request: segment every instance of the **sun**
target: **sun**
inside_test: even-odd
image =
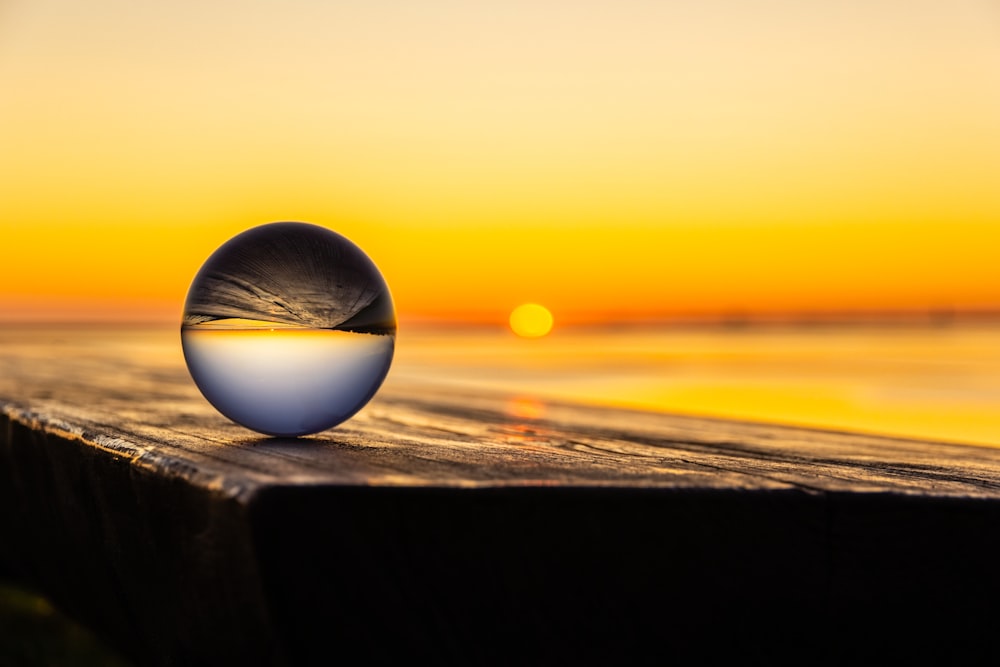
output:
[[[518,306],[511,312],[509,320],[512,331],[521,337],[534,338],[545,336],[551,331],[553,323],[553,317],[550,311],[543,306],[535,303],[526,303]]]

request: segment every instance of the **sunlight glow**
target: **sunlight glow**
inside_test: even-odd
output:
[[[717,321],[735,315],[805,319],[941,312],[1000,312],[1000,203],[995,182],[1000,152],[1000,47],[997,3],[984,0],[885,0],[874,2],[763,0],[539,2],[258,2],[176,0],[169,3],[10,0],[0,3],[0,236],[4,249],[0,321],[174,321],[191,280],[206,257],[234,234],[269,221],[300,220],[333,229],[364,249],[384,274],[402,320],[502,325],[517,300],[533,298],[558,313],[560,326],[638,321]]]
[[[533,338],[545,336],[551,331],[553,323],[553,317],[550,311],[543,306],[533,303],[525,303],[515,308],[510,314],[510,325],[513,332],[522,337]]]

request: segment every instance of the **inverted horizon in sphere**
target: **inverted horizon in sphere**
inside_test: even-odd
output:
[[[320,226],[295,222],[280,222],[257,226],[233,237],[211,255],[195,278],[188,295],[181,330],[182,348],[191,376],[206,399],[226,417],[252,430],[275,436],[300,436],[326,430],[350,418],[372,398],[386,377],[393,357],[396,327],[394,305],[383,277],[368,256],[347,238]]]

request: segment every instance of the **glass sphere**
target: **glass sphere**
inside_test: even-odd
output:
[[[205,398],[227,418],[256,431],[273,436],[300,436],[325,430],[350,418],[370,400],[384,381],[393,357],[396,328],[394,308],[388,288],[378,269],[363,251],[345,237],[319,226],[298,222],[275,222],[252,228],[230,239],[211,255],[196,275],[187,295],[181,332],[183,351],[190,374]]]

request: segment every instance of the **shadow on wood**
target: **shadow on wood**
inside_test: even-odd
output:
[[[144,339],[121,339],[113,346],[86,342],[56,357],[51,342],[26,339],[0,353],[0,418],[0,573],[34,587],[141,665],[462,664],[795,664],[996,662],[1000,655],[992,639],[1000,586],[994,556],[1000,552],[1000,450],[956,445],[549,403],[538,419],[506,411],[507,396],[390,381],[366,409],[334,431],[293,441],[259,438],[220,417],[201,399],[177,358],[150,354]]]
[[[140,664],[317,664],[343,658],[366,665],[426,661],[436,664],[581,664],[724,660],[753,664],[795,661],[806,653],[814,663],[881,658],[989,658],[995,649],[988,638],[998,586],[994,571],[1000,506],[992,499],[933,498],[877,493],[560,486],[446,488],[307,485],[269,485],[243,497],[142,467],[87,440],[5,419],[0,484],[6,569],[50,594],[57,603],[113,641]]]

